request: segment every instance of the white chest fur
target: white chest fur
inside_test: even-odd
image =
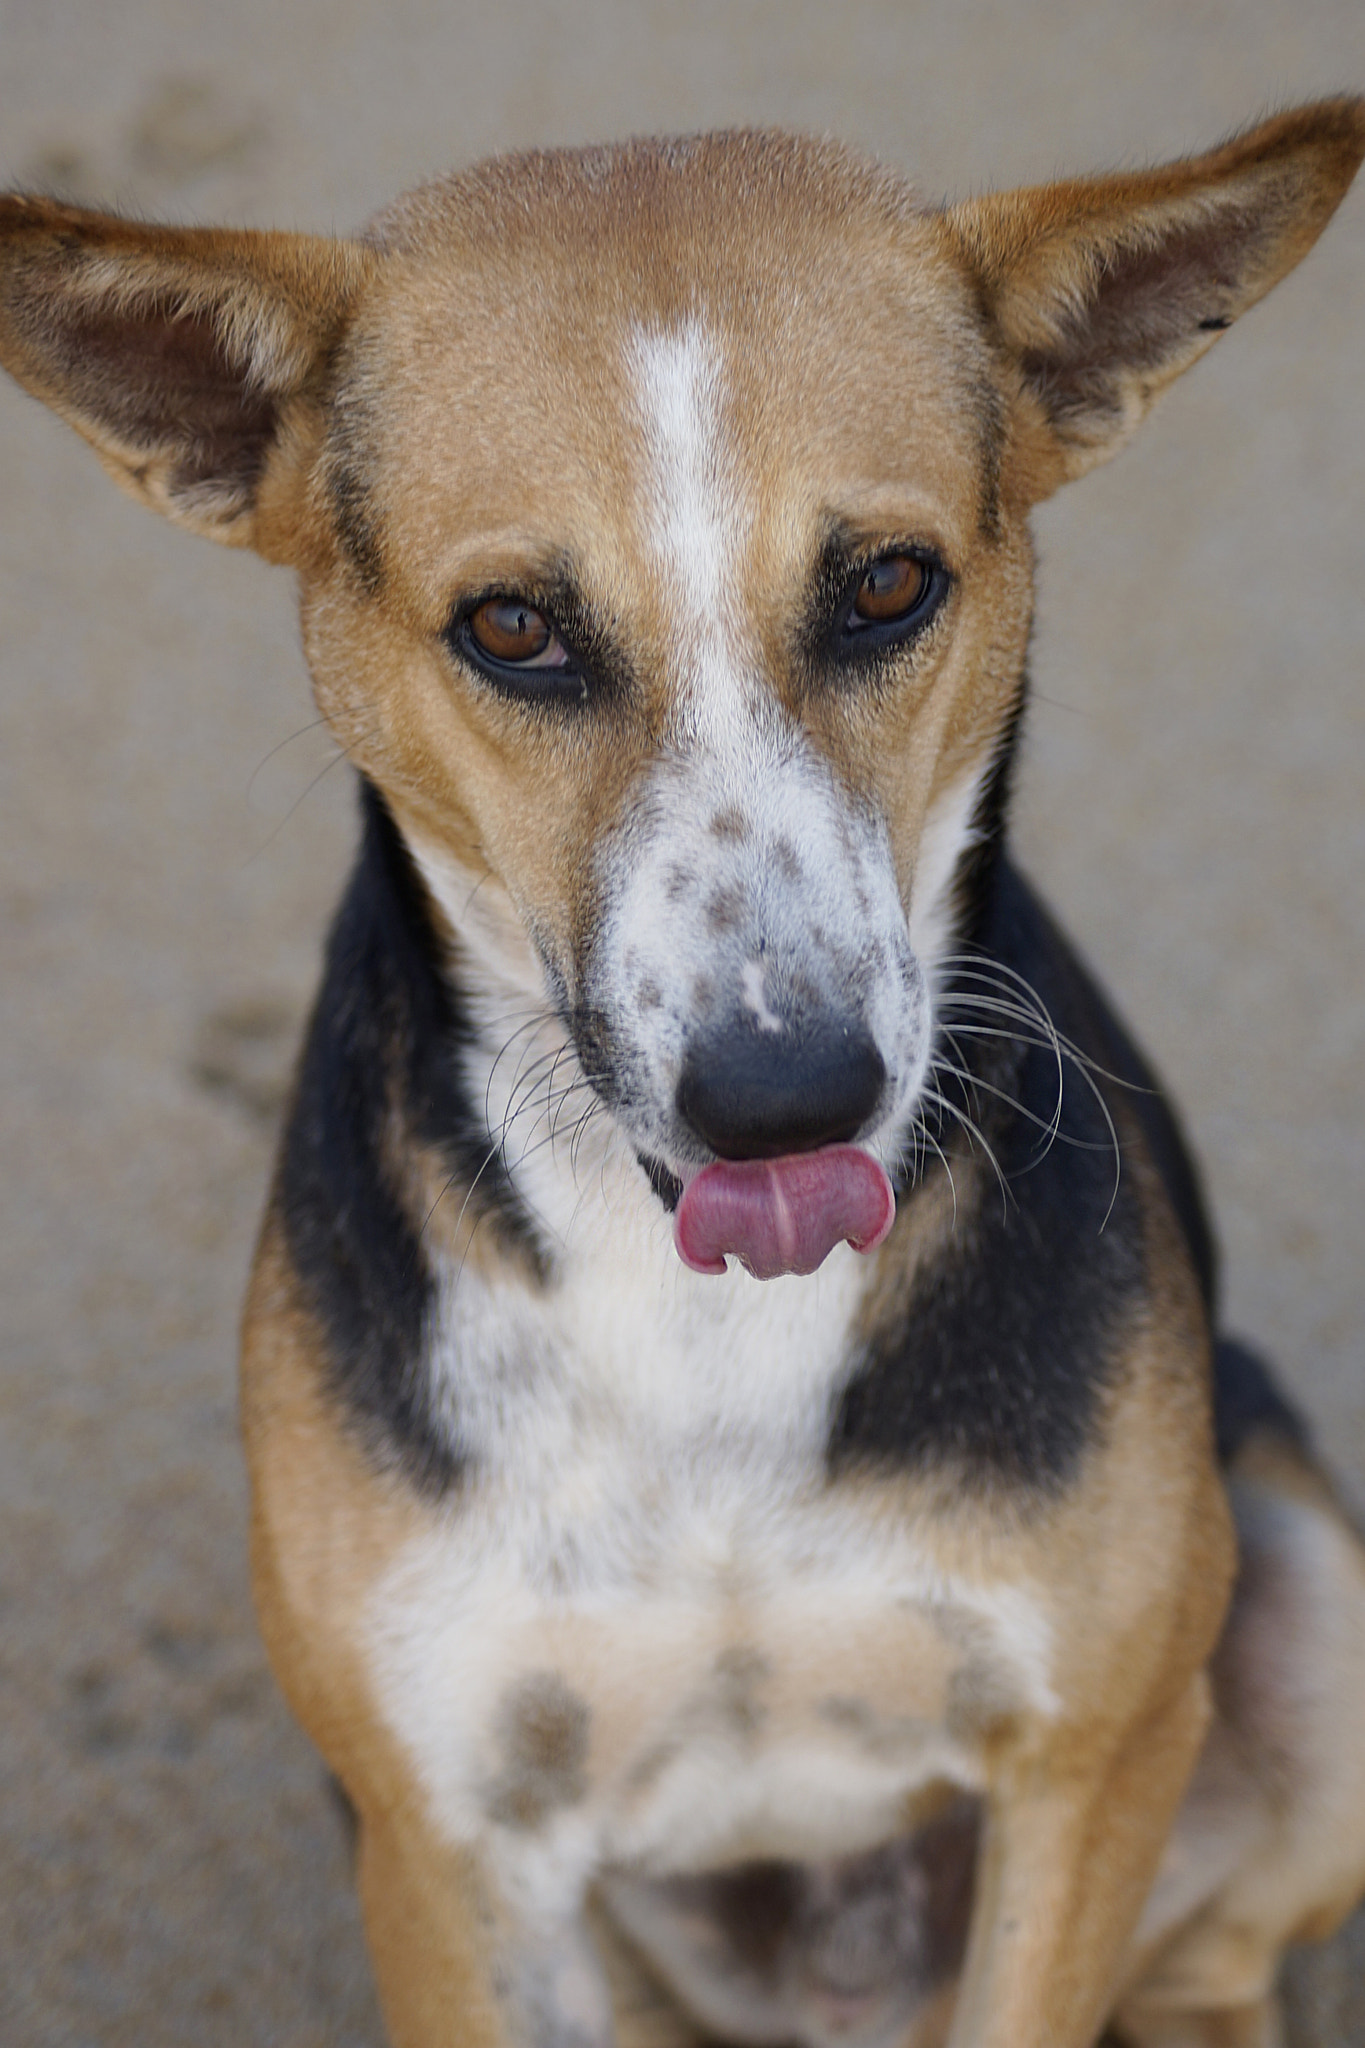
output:
[[[471,1460],[470,1477],[447,1512],[396,1561],[376,1590],[368,1618],[372,1667],[382,1710],[410,1756],[437,1826],[452,1840],[480,1843],[561,1911],[600,1869],[696,1870],[758,1854],[803,1859],[845,1853],[887,1838],[916,1786],[942,1780],[971,1788],[981,1781],[967,1698],[1047,1708],[1048,1621],[1028,1588],[947,1578],[921,1532],[873,1513],[855,1488],[830,1488],[822,1455],[864,1270],[849,1250],[837,1251],[813,1283],[693,1277],[626,1226],[608,1279],[598,1258],[572,1262],[548,1296],[463,1274],[433,1338],[432,1362]]]

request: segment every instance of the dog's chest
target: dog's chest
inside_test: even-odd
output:
[[[812,1289],[640,1279],[559,1294],[552,1305],[465,1289],[434,1343],[433,1366],[446,1345],[449,1404],[472,1455],[465,1491],[391,1566],[371,1602],[369,1656],[382,1711],[409,1753],[436,1822],[452,1839],[501,1841],[514,1860],[529,1851],[581,1876],[615,1863],[657,1870],[699,1869],[750,1855],[837,1855],[887,1838],[914,1789],[931,1782],[978,1785],[980,1733],[993,1714],[1047,1701],[1049,1627],[1029,1589],[945,1572],[931,1538],[858,1485],[829,1486],[822,1453],[860,1279],[849,1253]]]

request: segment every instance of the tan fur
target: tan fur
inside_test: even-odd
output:
[[[316,1328],[300,1302],[273,1216],[267,1215],[245,1311],[242,1428],[253,1475],[252,1557],[258,1614],[278,1677],[296,1714],[350,1787],[373,1787],[373,1796],[383,1801],[402,1785],[402,1766],[385,1741],[363,1672],[358,1626],[368,1590],[421,1521],[421,1510],[399,1478],[386,1479],[371,1470],[361,1443],[339,1430],[325,1395]]]
[[[1152,1928],[1131,1959],[1133,1989],[1121,2007],[1122,2033],[1137,2048],[1275,2047],[1280,2038],[1273,1984],[1286,1943],[1327,1938],[1355,1904],[1365,1881],[1365,1776],[1360,1759],[1359,1704],[1365,1682],[1365,1551],[1326,1478],[1304,1455],[1265,1434],[1251,1437],[1232,1468],[1229,1487],[1242,1545],[1241,1578],[1230,1619],[1212,1667],[1217,1716],[1176,1834],[1187,1867],[1197,1866],[1212,1818],[1237,1807],[1248,1842],[1232,1880],[1209,1886],[1206,1905],[1176,1930]]]
[[[724,447],[745,492],[721,591],[746,670],[813,746],[839,789],[886,821],[905,905],[934,803],[988,765],[1020,695],[1031,608],[1030,506],[1122,444],[1156,395],[1305,252],[1330,217],[1365,150],[1363,103],[1339,99],[1272,121],[1207,156],[1165,169],[920,211],[900,181],[832,145],[758,133],[505,159],[423,189],[354,243],[146,228],[29,199],[0,201],[0,360],[83,433],[120,484],[184,524],[295,566],[318,702],[340,741],[383,792],[407,838],[460,877],[503,942],[531,957],[526,930],[566,978],[599,910],[593,852],[618,824],[646,768],[686,734],[692,619],[648,539],[649,473],[628,342],[700,321],[724,365]],[[1186,1921],[1131,1943],[1168,1843],[1202,1839],[1185,1788],[1238,1729],[1237,1660],[1274,1653],[1236,1616],[1218,1651],[1235,1559],[1228,1501],[1214,1465],[1205,1392],[1208,1340],[1192,1274],[1155,1175],[1134,1156],[1145,1231],[1146,1297],[1120,1332],[1102,1443],[1058,1494],[968,1485],[954,1469],[843,1481],[848,1512],[865,1531],[912,1532],[928,1565],[971,1586],[1027,1588],[1056,1645],[1046,1707],[984,1646],[913,1611],[868,1624],[835,1616],[822,1640],[782,1640],[780,1620],[737,1613],[715,1682],[760,1685],[773,1726],[803,1727],[830,1698],[829,1673],[870,1721],[913,1712],[950,1732],[979,1769],[986,1824],[961,1992],[938,1994],[911,2047],[1086,2048],[1116,2002],[1133,2048],[1271,2043],[1273,1970],[1284,1941],[1328,1926],[1365,1884],[1365,1793],[1333,1834],[1322,1776],[1363,1777],[1346,1691],[1313,1722],[1316,1756],[1262,1733],[1240,1813],[1273,1781],[1254,1855]],[[500,2048],[515,2037],[500,1969],[508,1908],[476,1853],[445,1840],[380,1697],[372,1613],[451,1521],[384,1460],[345,1406],[273,1210],[262,1236],[244,1328],[243,1423],[253,1482],[253,1567],[263,1632],[288,1699],[358,1806],[361,1896],[387,2023],[396,2048]],[[875,549],[930,548],[952,574],[951,595],[887,692],[815,686],[799,635],[811,578],[831,529]],[[547,728],[474,679],[442,639],[456,600],[504,590],[545,605],[568,575],[600,641],[614,691],[597,719]],[[1365,1674],[1365,1561],[1314,1472],[1259,1447],[1232,1479],[1245,1546],[1308,1543],[1319,1590],[1351,1617],[1337,1640],[1325,1619],[1306,1626],[1307,1653],[1338,1682]],[[592,1704],[584,1781],[598,1789],[637,1739],[637,1707],[620,1627],[571,1612],[546,1651],[553,1684]],[[915,1265],[989,1189],[970,1163],[955,1198],[942,1189],[907,1216],[868,1271],[863,1334],[903,1309]],[[388,1174],[452,1257],[521,1285],[530,1275],[442,1199],[442,1166],[396,1126]],[[693,2039],[608,1931],[622,2048],[671,2048]],[[744,818],[722,813],[715,834],[741,837]]]

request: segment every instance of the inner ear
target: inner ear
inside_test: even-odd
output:
[[[1063,299],[1055,330],[1043,342],[1020,348],[1018,361],[1025,379],[1060,432],[1078,434],[1091,444],[1123,429],[1124,400],[1132,379],[1166,381],[1229,326],[1245,300],[1239,288],[1248,271],[1259,270],[1268,233],[1259,230],[1255,218],[1241,219],[1229,216],[1172,226],[1150,237],[1136,237],[1129,247],[1117,241],[1096,258],[1090,288],[1074,300]]]
[[[1205,155],[1154,170],[990,196],[951,210],[943,219],[949,237],[974,274],[989,322],[1017,377],[1021,401],[1015,449],[1022,488],[1034,500],[1118,450],[1162,390],[1305,255],[1329,221],[1365,155],[1365,100],[1342,98],[1304,107],[1264,123]]]
[[[232,544],[262,544],[256,520],[260,486],[290,403],[311,388],[319,388],[374,256],[365,248],[306,237],[148,227],[39,200],[0,198],[0,361],[89,440],[110,472],[129,491],[182,524]]]
[[[183,309],[172,302],[133,312],[93,318],[84,310],[62,325],[59,349],[71,401],[77,410],[135,458],[139,452],[159,468],[166,493],[188,517],[229,525],[251,509],[269,446],[275,438],[282,392],[255,385],[228,354],[218,318],[204,311]]]

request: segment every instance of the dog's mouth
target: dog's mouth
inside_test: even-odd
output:
[[[805,1152],[765,1159],[717,1160],[683,1183],[674,1213],[674,1242],[680,1258],[692,1271],[722,1275],[732,1255],[757,1279],[814,1272],[837,1245],[847,1241],[856,1252],[870,1252],[885,1239],[895,1218],[895,1198],[887,1173],[869,1154],[850,1144],[834,1144]]]

